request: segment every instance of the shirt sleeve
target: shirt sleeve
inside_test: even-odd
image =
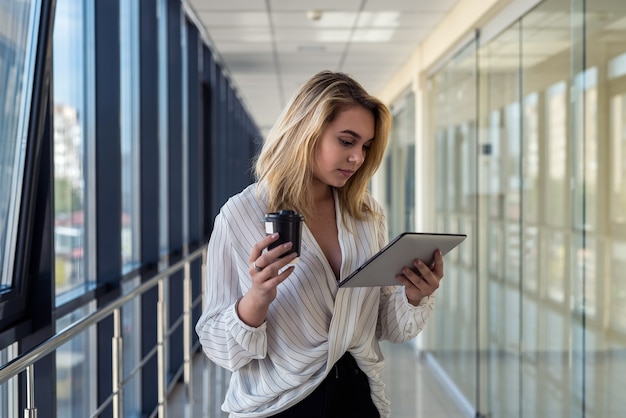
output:
[[[414,306],[408,302],[403,285],[382,287],[380,293],[380,299],[376,332],[376,338],[383,340],[387,340],[397,343],[407,342],[417,336],[423,329],[434,307],[435,298],[434,294],[423,298],[417,306]],[[388,242],[388,232],[386,224],[386,218],[382,217],[380,220],[378,230],[378,238],[379,247],[381,248]]]
[[[206,265],[205,308],[196,325],[196,331],[205,354],[215,363],[231,371],[236,370],[244,366],[254,359],[260,359],[266,356],[267,348],[266,323],[257,328],[251,327],[242,322],[236,312],[236,304],[242,293],[239,283],[239,275],[233,247],[233,234],[223,213],[219,213],[216,218],[213,231],[208,246]]]
[[[423,298],[417,306],[414,306],[408,302],[403,286],[388,286],[381,289],[381,294],[379,308],[379,313],[376,334],[377,339],[383,339],[398,343],[406,342],[417,336],[423,329],[434,308],[435,298],[434,294]]]

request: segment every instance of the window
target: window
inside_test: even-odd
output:
[[[122,217],[121,221],[122,229],[121,233],[122,265],[123,273],[131,271],[139,265],[140,250],[139,246],[140,178],[140,124],[139,107],[140,91],[139,68],[139,4],[137,0],[120,2],[120,97],[121,141]]]
[[[89,68],[88,63],[91,59],[92,43],[90,18],[93,14],[92,6],[89,1],[77,0],[58,0],[55,15],[53,38],[53,50],[54,104],[53,113],[54,145],[54,201],[55,283],[57,296],[84,291],[88,276],[86,260],[88,253],[88,224],[94,212],[87,210],[89,185],[87,170],[90,119],[88,102]]]
[[[27,145],[26,141],[30,115],[33,74],[37,37],[39,1],[12,1],[0,0],[0,55],[0,83],[2,90],[0,97],[0,270],[0,293],[11,290],[15,286],[13,270],[17,235],[17,223],[22,203],[22,184],[24,177],[25,158]]]

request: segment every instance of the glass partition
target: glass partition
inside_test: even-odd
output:
[[[471,75],[472,45],[450,60],[429,79],[430,138],[436,145],[437,176],[436,219],[439,229],[453,231],[469,225],[474,232],[478,278],[465,266],[474,259],[462,255],[473,246],[461,246],[459,253],[446,258],[446,279],[439,291],[433,321],[426,330],[423,347],[464,401],[485,417],[620,417],[626,403],[620,393],[626,369],[626,283],[622,278],[626,262],[626,44],[626,3],[583,0],[545,0],[501,33],[478,48],[478,84]],[[468,119],[474,103],[464,101],[468,90],[478,88],[478,116]],[[468,135],[474,122],[478,121],[478,136],[475,149]],[[477,214],[468,210],[475,196]],[[469,176],[475,163],[477,176]]]
[[[572,14],[576,16],[572,23],[573,51],[574,58],[571,63],[573,99],[570,109],[576,120],[572,123],[574,148],[574,207],[578,209],[571,224],[576,236],[570,262],[573,272],[571,285],[572,351],[571,391],[572,407],[569,416],[602,417],[623,415],[626,402],[620,391],[626,372],[626,329],[623,324],[626,313],[626,282],[623,277],[626,264],[626,232],[624,194],[626,155],[624,150],[626,118],[622,106],[626,92],[626,3],[574,0],[572,4]]]
[[[389,236],[390,240],[402,232],[415,230],[415,117],[415,97],[414,93],[408,93],[404,99],[393,108],[393,124],[390,138],[389,149],[387,153],[388,159],[386,165],[390,172],[390,181],[387,185],[390,198],[394,203],[392,207],[393,212],[388,212]]]
[[[520,24],[514,24],[479,50],[480,74],[479,106],[480,122],[478,178],[479,198],[478,205],[480,216],[478,239],[482,241],[479,257],[480,299],[481,310],[486,322],[479,335],[479,391],[481,395],[478,410],[488,411],[494,416],[504,416],[520,408],[520,298],[519,287],[521,271],[522,236],[520,203],[522,194],[522,132],[521,127],[522,119],[519,93],[520,71]]]
[[[437,293],[437,306],[425,332],[429,336],[424,339],[427,357],[445,377],[444,381],[452,380],[464,403],[476,405],[478,393],[476,389],[477,367],[477,338],[476,331],[479,306],[476,302],[477,286],[475,251],[477,239],[475,233],[477,224],[476,213],[476,166],[477,162],[476,147],[477,112],[476,103],[477,94],[476,89],[477,44],[474,40],[467,45],[439,72],[429,82],[429,107],[434,110],[430,122],[434,134],[436,183],[436,216],[433,228],[434,232],[467,233],[468,239],[445,257],[445,279]]]

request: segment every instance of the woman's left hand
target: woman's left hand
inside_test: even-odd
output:
[[[396,276],[400,283],[404,285],[407,298],[412,305],[417,306],[424,297],[429,296],[439,287],[440,281],[443,277],[444,273],[443,257],[440,251],[436,250],[433,256],[433,261],[429,267],[421,260],[416,259],[413,263],[413,268],[405,267],[402,269],[401,273]]]

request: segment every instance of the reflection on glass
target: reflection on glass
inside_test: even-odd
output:
[[[611,98],[610,104],[611,124],[611,174],[610,178],[611,184],[611,193],[612,197],[610,207],[610,218],[613,223],[619,225],[626,225],[626,190],[626,91]]]
[[[96,331],[94,326],[83,332],[58,348],[56,352],[56,399],[57,411],[56,416],[60,417],[75,418],[89,417],[96,408],[97,402],[95,398],[97,373],[95,373],[96,367],[95,347]],[[90,305],[79,309],[57,320],[57,330],[61,330],[95,310],[95,302]]]
[[[476,110],[476,42],[470,42],[444,69],[429,81],[430,88],[429,95],[430,107],[434,110],[431,121],[436,163],[436,225],[439,231],[469,233],[476,234],[477,165]],[[471,247],[446,255],[446,284],[438,289],[438,307],[431,320],[432,343],[429,352],[434,360],[455,384],[462,395],[472,405],[477,404],[477,393],[474,386],[477,375],[477,363],[471,359],[476,355],[477,339],[475,328],[478,312],[477,304],[475,299],[477,282],[476,273],[476,260],[472,258]],[[469,235],[469,240],[475,239],[474,235]]]
[[[520,95],[517,89],[508,87],[515,84],[519,77],[520,52],[519,47],[520,30],[518,24],[514,24],[481,50],[481,55],[486,61],[482,69],[480,97],[483,132],[488,136],[485,140],[491,147],[488,164],[481,165],[479,170],[485,168],[490,185],[487,204],[482,206],[485,222],[479,225],[479,238],[486,242],[479,246],[483,253],[480,258],[488,260],[488,287],[478,295],[486,318],[486,335],[481,336],[480,345],[487,354],[479,357],[479,377],[484,384],[477,390],[483,393],[481,411],[494,416],[507,416],[508,410],[519,409],[520,362],[519,358],[521,317],[519,290],[522,245],[521,238],[520,210],[522,185],[521,174],[521,116]]]
[[[524,148],[523,153],[523,187],[524,191],[523,200],[523,205],[524,221],[536,224],[539,220],[539,206],[540,192],[539,188],[540,168],[539,125],[538,94],[535,92],[526,96],[524,100],[523,135],[524,138],[523,143]]]
[[[18,387],[18,377],[14,377],[1,385],[0,386],[0,416],[5,417],[18,417],[18,408],[19,406],[17,401],[19,396]],[[0,350],[0,364],[6,364],[10,361],[16,358],[19,352],[17,343],[13,343],[4,349]]]
[[[567,248],[565,240],[565,234],[559,231],[550,231],[545,238],[547,240],[546,251],[546,263],[547,269],[546,273],[547,287],[546,291],[549,298],[558,302],[565,302],[565,283],[567,262]]]
[[[522,283],[525,290],[532,292],[537,292],[539,288],[539,278],[541,273],[539,269],[540,250],[539,243],[539,231],[537,227],[527,226],[524,231],[523,246],[524,244],[523,266],[524,278]]]
[[[440,129],[439,128],[435,134],[435,140],[436,168],[435,166],[436,173],[436,177],[442,185],[447,184],[446,177],[447,179],[446,160],[446,145],[444,140],[445,136],[445,131]],[[442,211],[447,208],[445,197],[447,196],[442,192],[436,194],[436,206],[437,210]]]
[[[510,220],[520,220],[521,172],[521,152],[520,129],[520,106],[517,101],[507,105],[504,110],[504,131],[506,138],[505,148],[507,152],[503,155],[504,161],[503,171],[507,174],[504,176],[505,206],[504,210],[506,218]]]
[[[477,396],[481,415],[499,417],[601,418],[623,416],[626,400],[621,394],[626,369],[626,282],[623,278],[626,267],[626,29],[626,2],[590,2],[562,0],[544,0],[509,28],[479,48],[480,62],[478,184],[480,191],[476,231],[480,277],[487,277],[479,289],[481,319],[475,329],[484,352],[473,353],[456,334],[465,332],[455,321],[445,322],[437,312],[453,317],[464,304],[465,284],[447,280],[435,311],[436,321],[427,341],[439,363],[471,404]],[[437,143],[437,166],[473,157],[471,153],[462,154],[450,139],[458,134],[464,110],[454,94],[458,89],[459,60],[455,56],[430,79],[432,141]],[[437,174],[437,223],[449,225],[450,219],[461,219],[454,205],[465,186],[454,177],[454,169]],[[454,370],[455,360],[465,357],[478,365],[474,385]],[[462,354],[451,354],[453,343]],[[463,271],[457,266],[451,271]]]
[[[415,229],[415,147],[415,117],[414,106],[415,98],[413,94],[408,94],[402,101],[395,106],[393,117],[393,126],[390,137],[389,152],[389,165],[391,177],[388,184],[391,188],[389,198],[392,203],[388,214],[389,232],[390,238],[395,236],[402,232]]]
[[[30,90],[32,86],[35,49],[29,43],[29,36],[34,36],[36,24],[34,10],[40,7],[33,1],[1,1],[0,6],[0,23],[2,27],[0,34],[0,84],[2,91],[0,95],[0,292],[9,289],[12,285],[15,244],[20,206],[26,144],[23,140],[26,136],[30,111]]]
[[[139,220],[140,200],[140,160],[139,156],[140,130],[139,100],[140,96],[139,63],[139,5],[137,0],[128,0],[120,3],[120,111],[121,157],[122,206],[121,223],[122,273],[128,272],[139,265],[139,232],[140,224]]]
[[[493,278],[498,279],[503,277],[503,270],[504,256],[503,247],[504,249],[503,229],[502,224],[498,222],[490,222],[488,226],[489,232],[487,244],[487,248],[489,272]]]
[[[159,17],[158,22],[158,88],[159,116],[158,120],[159,128],[159,243],[160,254],[163,256],[169,252],[169,207],[168,200],[169,192],[168,183],[169,175],[168,152],[169,112],[168,77],[169,77],[168,66],[168,19],[173,18],[178,18],[178,16],[168,16],[168,0],[159,0],[157,5]]]
[[[520,256],[521,252],[520,239],[520,227],[519,223],[506,223],[506,235],[505,258],[507,261],[505,264],[505,278],[509,281],[515,283],[519,283],[520,275]]]
[[[123,363],[123,379],[125,383],[123,389],[124,417],[133,418],[137,418],[141,416],[141,368],[137,369],[136,374],[132,374],[134,369],[140,367],[141,355],[141,298],[135,298],[122,307],[122,329],[123,351],[122,359]],[[127,281],[122,284],[122,291],[125,295],[131,292],[141,284],[140,277],[136,277]]]
[[[493,218],[498,218],[502,217],[502,197],[503,191],[501,175],[502,167],[501,135],[502,131],[501,122],[501,111],[498,109],[489,111],[489,116],[488,137],[486,141],[488,152],[484,152],[487,156],[486,163],[480,168],[486,171],[485,179],[489,182],[486,189],[489,200],[489,215]]]
[[[576,242],[573,249],[574,253],[572,259],[572,276],[574,288],[572,290],[572,308],[575,312],[580,313],[584,312],[588,318],[594,317],[597,309],[597,299],[596,294],[598,287],[596,270],[597,266],[597,257],[596,244],[593,236],[585,236],[584,242],[582,233],[575,236]]]
[[[598,195],[598,177],[599,173],[598,158],[597,127],[597,68],[591,68],[574,77],[574,83],[575,105],[573,109],[574,121],[574,130],[572,136],[573,147],[576,153],[573,163],[573,177],[576,184],[573,193],[574,202],[573,209],[573,224],[576,229],[584,229],[590,232],[597,229],[598,215],[597,201]]]
[[[53,112],[54,140],[54,204],[55,282],[57,295],[62,294],[85,284],[85,252],[86,248],[85,233],[85,156],[86,108],[84,99],[86,78],[85,73],[86,26],[84,20],[84,3],[80,0],[58,0],[56,9],[53,38],[54,64],[54,103]]]
[[[475,133],[475,121],[465,121],[460,124],[458,131],[458,136],[454,154],[457,155],[458,175],[456,190],[458,197],[456,211],[463,213],[470,213],[474,211],[472,205],[475,201],[475,171],[476,163],[475,158],[464,158],[461,156],[473,156],[476,142]]]
[[[566,131],[567,125],[566,114],[568,101],[566,96],[567,86],[566,82],[560,82],[547,89],[546,119],[546,140],[548,144],[547,150],[547,168],[545,208],[546,212],[546,220],[550,225],[559,226],[564,226],[565,218],[563,212],[567,206],[566,197],[567,184],[566,179],[567,157],[567,135]]]
[[[613,279],[612,284],[614,289],[610,294],[611,322],[614,329],[622,334],[626,333],[626,284],[622,276],[626,270],[626,240],[613,240],[610,250],[611,258],[610,265],[611,275]]]

